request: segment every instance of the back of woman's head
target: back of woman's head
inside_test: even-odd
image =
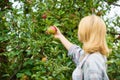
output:
[[[106,55],[107,55],[108,51],[109,52],[106,42],[106,26],[103,20],[99,17],[95,15],[91,15],[86,17],[85,17],[80,21],[78,29],[78,36],[79,40],[83,43],[83,48],[86,53],[88,53],[101,52],[101,54]]]

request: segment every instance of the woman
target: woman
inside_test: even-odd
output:
[[[57,27],[57,32],[58,33],[54,34],[55,38],[58,38],[62,43],[68,51],[68,54],[70,57],[71,55],[73,60],[76,64],[76,68],[73,72],[72,77],[73,80],[109,80],[108,75],[107,77],[106,66],[106,56],[107,56],[109,51],[106,42],[106,26],[103,20],[99,17],[95,15],[91,15],[83,18],[80,22],[78,28],[78,37],[79,41],[83,43],[83,44],[82,48],[74,44],[73,44],[66,39]]]

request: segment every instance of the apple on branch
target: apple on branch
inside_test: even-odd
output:
[[[46,19],[47,17],[46,13],[45,15],[44,13],[42,16],[43,19]]]
[[[55,26],[51,26],[47,29],[46,33],[47,31],[47,34],[56,34],[57,30]]]
[[[47,57],[43,57],[42,60],[42,62],[46,62],[47,61]]]

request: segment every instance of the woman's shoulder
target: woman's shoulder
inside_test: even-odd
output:
[[[102,55],[100,52],[96,52],[91,54],[90,55],[88,58],[89,61],[106,61],[106,56]]]

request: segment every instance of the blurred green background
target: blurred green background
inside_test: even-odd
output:
[[[17,5],[12,6],[15,3],[13,3],[8,0],[0,0],[0,80],[71,80],[72,72],[74,70],[75,66],[71,59],[67,56],[67,52],[63,45],[61,44],[59,40],[54,39],[52,35],[49,35],[45,33],[47,28],[52,25],[56,25],[60,29],[67,39],[71,41],[72,43],[77,44],[80,46],[83,45],[78,41],[77,36],[77,32],[78,24],[81,18],[83,18],[83,17],[91,14],[95,14],[103,18],[107,26],[107,42],[110,49],[112,51],[108,57],[108,71],[107,71],[110,78],[110,80],[120,80],[120,33],[118,32],[117,31],[116,27],[120,27],[120,16],[118,15],[115,16],[113,20],[106,16],[108,16],[111,10],[111,5],[120,7],[118,6],[120,5],[116,5],[118,0],[19,0],[15,1]]]

